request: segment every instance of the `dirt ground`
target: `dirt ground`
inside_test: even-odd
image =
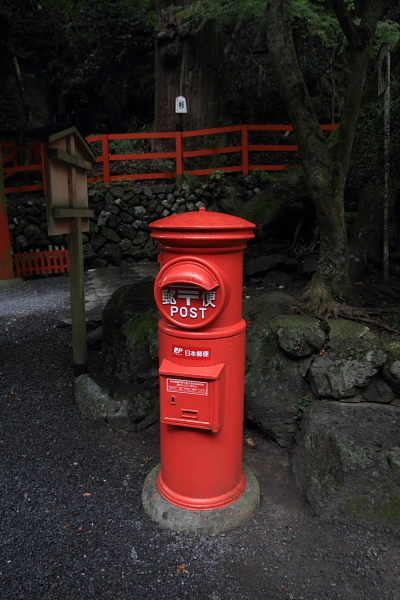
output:
[[[0,597],[9,600],[133,600],[338,600],[400,600],[400,540],[388,532],[324,522],[314,516],[293,478],[290,463],[290,452],[282,450],[246,423],[243,438],[244,461],[252,470],[260,483],[261,501],[257,515],[241,529],[215,536],[199,536],[169,531],[151,520],[142,509],[141,496],[144,479],[160,459],[158,424],[137,433],[126,433],[82,416],[75,407],[70,330],[56,327],[68,303],[68,279],[62,277],[27,282],[19,288],[0,292],[0,486],[1,490]],[[97,349],[89,352],[89,372],[97,372],[101,367],[101,354]]]

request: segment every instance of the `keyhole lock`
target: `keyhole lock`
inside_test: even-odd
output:
[[[176,404],[175,400],[175,396],[171,396],[171,404],[174,405]]]

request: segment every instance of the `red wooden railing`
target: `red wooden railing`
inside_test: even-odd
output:
[[[3,175],[5,180],[17,174],[35,171],[37,171],[37,179],[41,181],[37,183],[31,183],[27,185],[6,187],[4,193],[10,193],[24,191],[32,191],[43,190],[45,186],[43,178],[44,168],[44,161],[43,144],[39,143],[31,143],[23,145],[17,145],[14,140],[10,142],[0,142],[0,146],[3,168]]]
[[[69,272],[69,255],[67,249],[62,249],[58,250],[54,250],[30,252],[14,254],[14,261],[16,276],[23,279],[29,275],[40,275]]]
[[[226,173],[239,172],[246,176],[251,171],[257,169],[268,171],[281,171],[286,169],[288,165],[280,164],[250,164],[249,159],[249,153],[260,152],[268,153],[287,152],[295,152],[299,149],[295,145],[283,144],[249,144],[249,132],[288,132],[294,129],[289,125],[240,125],[234,126],[184,132],[148,133],[104,134],[86,137],[86,141],[90,144],[101,144],[101,153],[96,157],[96,162],[102,165],[103,174],[99,175],[93,175],[88,178],[88,184],[99,180],[107,185],[113,181],[175,178],[183,173],[194,175],[206,175],[222,169]],[[25,146],[14,146],[1,143],[3,169],[5,180],[17,173],[22,173],[28,171],[41,171],[42,183],[9,187],[5,189],[6,193],[25,191],[31,191],[44,189],[45,183],[43,179],[43,144],[29,144]],[[110,153],[110,143],[120,140],[151,140],[154,139],[171,139],[176,149],[169,152],[152,152],[117,154]],[[111,175],[111,163],[118,161],[160,160],[172,159],[175,163],[175,171],[166,172],[128,173]],[[184,150],[185,139],[211,135],[235,133],[240,136],[240,143],[236,145],[208,148],[200,150]],[[239,164],[215,168],[189,169],[185,168],[185,161],[198,157],[233,154],[241,154]],[[29,151],[29,165],[18,165],[19,157],[23,151]],[[321,130],[326,131],[333,131],[338,125],[322,125]]]

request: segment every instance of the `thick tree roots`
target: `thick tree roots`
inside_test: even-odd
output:
[[[288,312],[292,314],[305,314],[313,316],[323,321],[330,319],[347,319],[365,323],[376,326],[392,333],[400,335],[400,331],[372,318],[371,315],[380,315],[391,312],[395,313],[397,309],[393,308],[376,309],[367,310],[363,307],[351,306],[338,299],[332,297],[330,292],[324,283],[311,281],[304,292],[299,302],[292,307]]]

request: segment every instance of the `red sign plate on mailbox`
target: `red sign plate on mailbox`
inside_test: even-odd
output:
[[[184,393],[197,395],[208,396],[208,382],[203,381],[189,380],[184,380],[167,378],[167,392]]]

